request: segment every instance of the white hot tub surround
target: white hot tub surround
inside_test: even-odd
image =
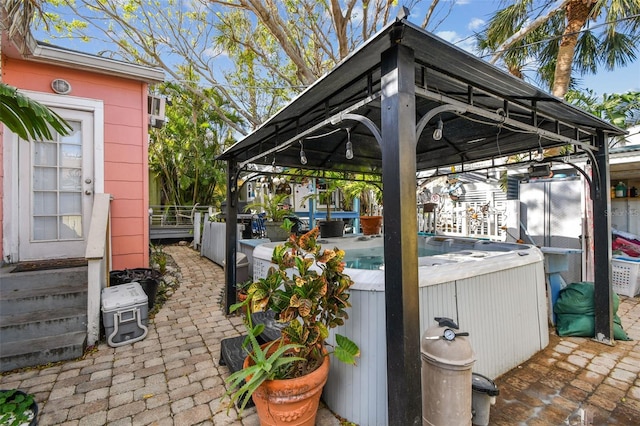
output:
[[[468,331],[471,344],[477,359],[472,370],[490,378],[494,378],[512,369],[548,345],[548,333],[546,288],[542,253],[537,247],[522,244],[494,242],[468,238],[437,236],[419,236],[418,244],[420,252],[437,253],[419,257],[420,336],[428,328],[435,324],[433,317],[448,317],[454,319],[462,331]],[[331,331],[346,335],[357,343],[362,351],[356,368],[334,361],[324,392],[324,400],[335,413],[357,424],[368,425],[387,425],[386,334],[384,289],[385,287],[384,269],[359,269],[347,267],[345,271],[355,282],[351,292],[349,319],[344,326]],[[351,236],[319,240],[324,247],[345,249],[347,261],[351,253],[356,253],[368,263],[382,252],[383,238]],[[253,254],[254,280],[266,276],[275,242],[257,246]]]

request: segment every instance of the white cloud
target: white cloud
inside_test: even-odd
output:
[[[476,53],[475,44],[475,39],[471,36],[464,37],[464,38],[454,31],[441,31],[436,33],[437,36],[453,44],[462,49],[474,54]]]
[[[455,43],[455,41],[460,40],[460,36],[454,31],[440,31],[436,33],[437,36],[451,43]]]
[[[479,18],[473,18],[469,23],[467,27],[470,31],[475,31],[482,28],[484,26],[485,22],[485,21]]]

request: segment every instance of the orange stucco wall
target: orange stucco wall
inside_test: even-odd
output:
[[[71,69],[34,63],[22,60],[3,57],[2,70],[3,82],[27,90],[51,93],[50,82],[55,78],[63,78],[71,84],[72,89],[71,96],[103,100],[104,107],[104,192],[112,195],[113,199],[111,203],[112,269],[120,269],[140,267],[148,267],[149,262],[148,205],[148,180],[147,83],[118,77],[102,75],[78,69]],[[0,201],[0,220],[2,220],[2,202]],[[0,182],[4,173],[0,167]],[[0,238],[2,226],[0,222]]]

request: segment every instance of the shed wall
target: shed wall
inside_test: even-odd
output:
[[[3,74],[2,78],[3,82],[25,90],[53,93],[50,84],[53,79],[60,78],[67,80],[72,86],[71,96],[102,100],[104,105],[104,192],[112,195],[111,212],[111,224],[113,269],[121,269],[147,266],[149,262],[148,241],[148,203],[147,98],[148,88],[146,83],[113,76],[101,75],[79,69],[71,69],[16,59],[3,57],[2,70]],[[4,172],[0,162],[0,189],[5,191]],[[0,238],[2,238],[3,205],[0,201]]]

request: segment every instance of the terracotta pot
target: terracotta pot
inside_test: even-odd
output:
[[[382,226],[382,220],[383,220],[382,216],[361,216],[360,221],[361,227],[364,235],[371,235],[380,234]]]
[[[322,365],[311,373],[298,378],[282,380],[267,380],[255,390],[252,396],[260,421],[260,426],[314,426],[322,391],[328,377],[330,364],[329,357],[325,355]],[[246,357],[243,368],[248,368],[250,359]]]

